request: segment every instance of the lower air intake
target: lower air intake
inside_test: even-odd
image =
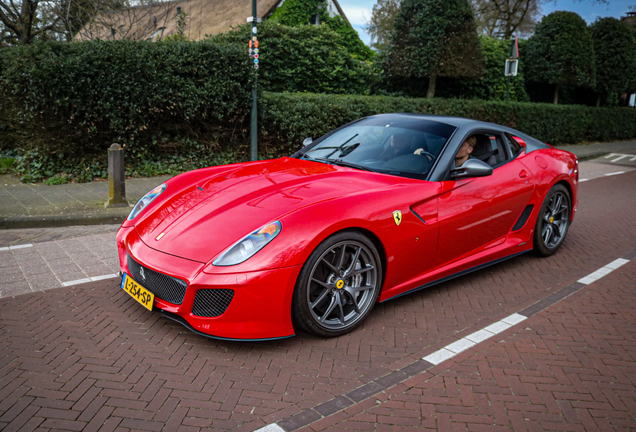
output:
[[[199,289],[196,294],[192,310],[193,315],[203,317],[216,317],[222,315],[228,307],[234,295],[234,291],[230,289]]]

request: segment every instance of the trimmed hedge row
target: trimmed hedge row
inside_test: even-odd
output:
[[[566,106],[561,105],[471,100],[443,99],[417,99],[382,96],[360,96],[313,94],[265,93],[261,101],[261,116],[260,125],[261,133],[268,141],[278,141],[284,143],[288,151],[296,151],[303,139],[310,136],[316,138],[341,125],[358,118],[380,113],[401,112],[435,114],[465,117],[509,126],[554,145],[599,141],[627,140],[636,138],[636,109],[627,107],[619,108],[598,108],[572,105]]]
[[[106,42],[98,40],[78,43],[39,43],[0,50],[0,112],[3,116],[0,127],[14,131],[13,141],[6,144],[0,137],[0,149],[16,141],[24,148],[46,151],[64,151],[68,154],[85,153],[96,147],[101,151],[113,142],[152,145],[153,141],[180,136],[189,136],[207,140],[222,135],[223,131],[244,123],[250,104],[251,74],[246,53],[236,47],[212,43],[166,42],[158,43],[123,40]]]

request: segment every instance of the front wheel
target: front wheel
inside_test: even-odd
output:
[[[556,184],[548,193],[545,198],[536,222],[534,237],[534,252],[540,256],[550,256],[556,252],[563,242],[567,233],[570,221],[571,207],[571,202],[568,190],[562,184]]]
[[[382,265],[377,249],[367,237],[355,231],[345,231],[334,235],[322,242],[312,253],[302,269],[295,287],[292,304],[292,317],[295,325],[309,332],[320,336],[331,337],[338,336],[349,332],[359,325],[372,309],[380,292],[382,277]]]

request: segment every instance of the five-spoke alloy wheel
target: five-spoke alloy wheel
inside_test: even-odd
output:
[[[567,233],[570,221],[571,209],[571,202],[568,190],[562,184],[557,184],[550,190],[545,199],[537,219],[534,236],[534,250],[538,255],[547,256],[554,254],[562,243]]]
[[[373,307],[379,294],[382,277],[382,264],[376,248],[368,238],[356,231],[344,231],[336,234],[328,238],[315,249],[303,267],[297,282],[292,303],[292,316],[295,324],[309,332],[322,336],[332,337],[347,333],[360,324]]]

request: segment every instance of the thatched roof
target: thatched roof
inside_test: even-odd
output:
[[[228,31],[234,26],[246,23],[251,14],[251,0],[178,0],[127,9],[119,11],[113,11],[99,15],[88,24],[76,35],[75,40],[83,40],[99,38],[105,40],[122,39],[126,38],[138,40],[147,39],[156,40],[177,33],[177,7],[187,14],[187,25],[184,34],[191,40],[201,40],[207,35],[212,35]],[[265,19],[271,15],[274,11],[284,0],[257,0],[257,9],[259,18]],[[346,20],[344,13],[336,0],[330,0],[331,5],[336,7],[333,13],[339,14]]]

